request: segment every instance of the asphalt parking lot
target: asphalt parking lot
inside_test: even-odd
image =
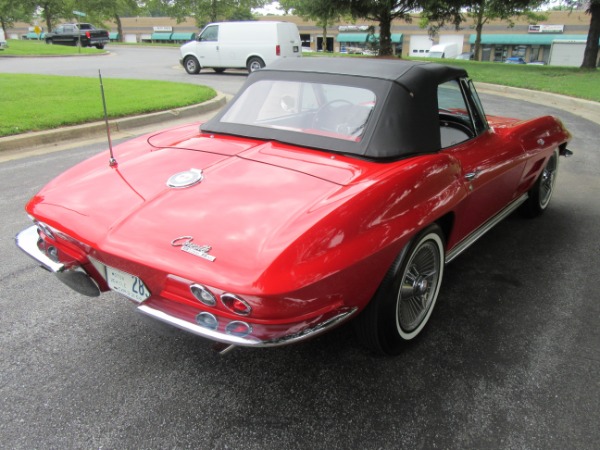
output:
[[[69,166],[105,149],[105,143],[83,143],[68,150],[0,162],[0,309],[0,449],[115,448],[288,449],[600,449],[600,287],[600,195],[600,155],[597,144],[600,125],[572,114],[527,101],[482,95],[487,113],[529,117],[549,113],[559,115],[573,134],[573,158],[562,159],[556,193],[547,214],[533,221],[513,214],[447,267],[442,291],[426,332],[398,358],[375,357],[360,347],[349,324],[314,340],[294,346],[259,350],[237,349],[223,356],[215,353],[210,342],[161,325],[136,313],[128,301],[113,293],[94,301],[77,295],[40,269],[14,247],[13,235],[29,223],[22,206],[42,185]]]

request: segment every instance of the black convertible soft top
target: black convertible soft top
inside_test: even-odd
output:
[[[466,70],[435,63],[394,59],[338,58],[314,58],[295,58],[279,60],[271,66],[265,67],[262,71],[281,72],[295,72],[344,75],[393,81],[405,87],[416,95],[421,94],[423,89],[427,89],[427,85],[437,85],[451,79],[467,76]]]
[[[251,74],[246,83],[230,104],[220,113],[201,127],[202,131],[235,135],[283,142],[325,150],[358,155],[371,158],[396,158],[412,154],[435,152],[440,149],[439,117],[437,99],[437,86],[452,79],[467,77],[467,72],[463,69],[435,63],[391,59],[351,58],[313,58],[284,59]],[[361,142],[345,141],[328,137],[221,122],[221,118],[247,86],[261,80],[291,80],[360,86],[367,88],[376,93],[378,100]]]

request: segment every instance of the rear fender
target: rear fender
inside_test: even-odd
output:
[[[527,158],[527,161],[519,188],[519,192],[523,193],[529,190],[539,175],[546,162],[557,148],[561,149],[561,154],[567,154],[566,145],[571,138],[571,135],[560,120],[553,116],[545,116],[529,120],[515,123],[512,127],[508,127],[497,131],[500,133],[506,133],[506,138],[519,142]]]
[[[419,231],[450,213],[467,194],[461,175],[461,168],[456,159],[448,155],[436,154],[411,158],[384,173],[379,173],[378,178],[347,186],[322,203],[331,207],[327,213],[282,253],[266,273],[262,283],[271,284],[273,279],[288,285],[270,286],[273,291],[292,291],[304,286],[325,283],[330,287],[337,286],[334,290],[346,306],[363,308],[368,302],[390,266],[401,251]],[[338,286],[331,280],[339,280]]]

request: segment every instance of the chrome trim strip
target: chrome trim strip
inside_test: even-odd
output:
[[[488,221],[465,238],[460,242],[450,251],[446,254],[445,263],[448,264],[473,244],[486,233],[501,221],[517,209],[521,204],[527,200],[528,195],[527,193],[522,196],[511,203]]]
[[[18,247],[29,256],[35,260],[45,269],[51,272],[62,272],[65,268],[65,266],[52,260],[38,248],[38,242],[40,238],[37,230],[37,226],[33,225],[18,233],[15,237],[16,246]]]
[[[331,328],[352,316],[357,311],[357,307],[342,312],[328,320],[313,327],[292,335],[285,336],[276,340],[264,341],[251,336],[238,337],[201,327],[193,323],[172,316],[164,312],[146,305],[141,305],[137,307],[138,311],[161,321],[197,335],[215,341],[237,346],[254,347],[272,347],[285,345],[298,342],[315,336]]]

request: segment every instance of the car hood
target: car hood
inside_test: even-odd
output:
[[[44,188],[28,205],[28,212],[83,244],[106,254],[140,263],[151,262],[166,270],[178,268],[180,273],[208,278],[216,286],[232,283],[247,287],[256,284],[261,272],[338,204],[354,192],[368,174],[370,163],[358,164],[356,160],[282,145],[278,143],[199,134],[197,126],[178,129],[136,140],[115,147],[114,152],[118,164],[112,168],[108,163],[108,152],[86,161],[64,173]],[[203,180],[189,187],[175,188],[167,186],[168,178],[191,169],[202,172]],[[182,251],[180,243],[189,239],[199,246],[209,246],[213,262]]]

